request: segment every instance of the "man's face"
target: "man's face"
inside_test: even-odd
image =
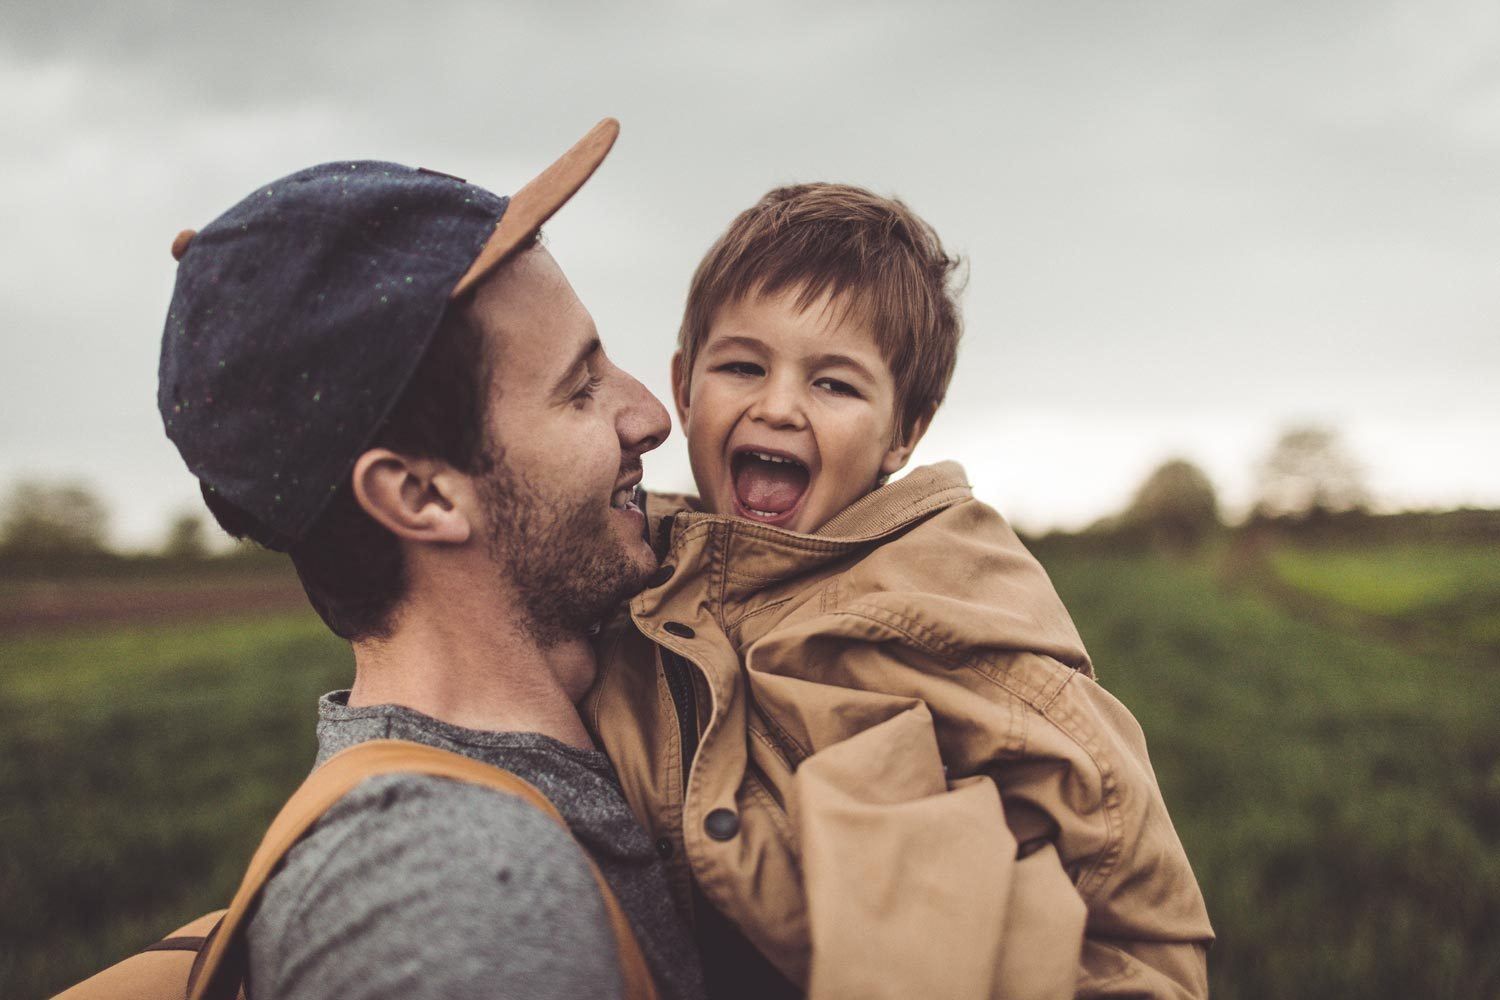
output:
[[[675,371],[674,390],[700,495],[708,510],[802,532],[813,532],[903,464],[910,449],[894,444],[896,384],[868,326],[822,299],[803,311],[796,306],[797,288],[773,296],[753,295],[719,310],[690,372]]]
[[[546,249],[536,248],[520,255],[477,288],[469,315],[484,331],[493,366],[486,430],[493,470],[476,478],[476,489],[486,508],[491,553],[520,595],[536,638],[546,645],[576,635],[639,589],[658,562],[643,538],[644,515],[631,500],[641,476],[641,454],[658,446],[671,430],[666,410],[639,382],[615,366],[603,352],[593,320]]]

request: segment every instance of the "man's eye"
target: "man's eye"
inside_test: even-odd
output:
[[[732,374],[746,376],[759,376],[764,374],[764,369],[756,363],[742,362],[728,362],[717,366],[715,370]]]
[[[860,396],[858,390],[848,383],[832,378],[822,378],[813,383],[817,387],[821,387],[838,395],[853,396]]]
[[[571,401],[575,406],[580,408],[586,403],[593,398],[603,381],[599,376],[592,376],[571,396]]]

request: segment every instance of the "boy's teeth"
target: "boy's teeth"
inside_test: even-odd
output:
[[[766,453],[753,451],[750,453],[760,460],[775,463],[783,463],[790,464],[792,460]]]

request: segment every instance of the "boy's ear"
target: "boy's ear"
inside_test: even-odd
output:
[[[352,487],[356,500],[368,515],[399,538],[416,542],[462,544],[468,541],[472,528],[464,508],[473,508],[477,501],[468,479],[447,464],[435,459],[414,459],[386,448],[372,448],[357,459],[352,472]]]
[[[936,406],[931,406],[925,409],[904,428],[898,422],[897,433],[883,459],[880,468],[882,477],[891,475],[901,470],[909,460],[912,453],[930,425],[935,412]]]
[[[679,427],[685,426],[690,402],[689,393],[691,373],[688,369],[683,352],[679,349],[673,355],[671,362],[671,376],[674,405],[677,411]]]

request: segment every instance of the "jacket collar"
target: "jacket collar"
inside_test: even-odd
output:
[[[874,490],[835,516],[813,535],[817,537],[845,540],[856,543],[873,541],[900,530],[929,514],[971,497],[972,491],[962,467],[956,462],[948,461],[915,469],[902,479]]]
[[[861,544],[876,540],[908,526],[927,515],[973,495],[961,464],[951,460],[911,470],[905,477],[871,491],[836,515],[815,532],[805,534],[732,517],[703,512],[697,497],[681,494],[650,494],[649,499],[650,534],[656,539],[663,526],[672,536],[659,541],[669,544],[691,525],[729,524],[753,534],[770,539],[781,538],[795,544],[797,540],[824,539],[839,543]]]
[[[686,570],[694,564],[732,566],[732,571],[724,575],[720,592],[727,601],[748,596],[767,584],[813,572],[853,552],[896,535],[931,514],[973,497],[962,466],[955,462],[944,462],[915,469],[902,479],[871,491],[813,533],[801,533],[727,516],[709,514],[693,509],[697,504],[682,497],[648,497],[649,520],[666,559]]]

